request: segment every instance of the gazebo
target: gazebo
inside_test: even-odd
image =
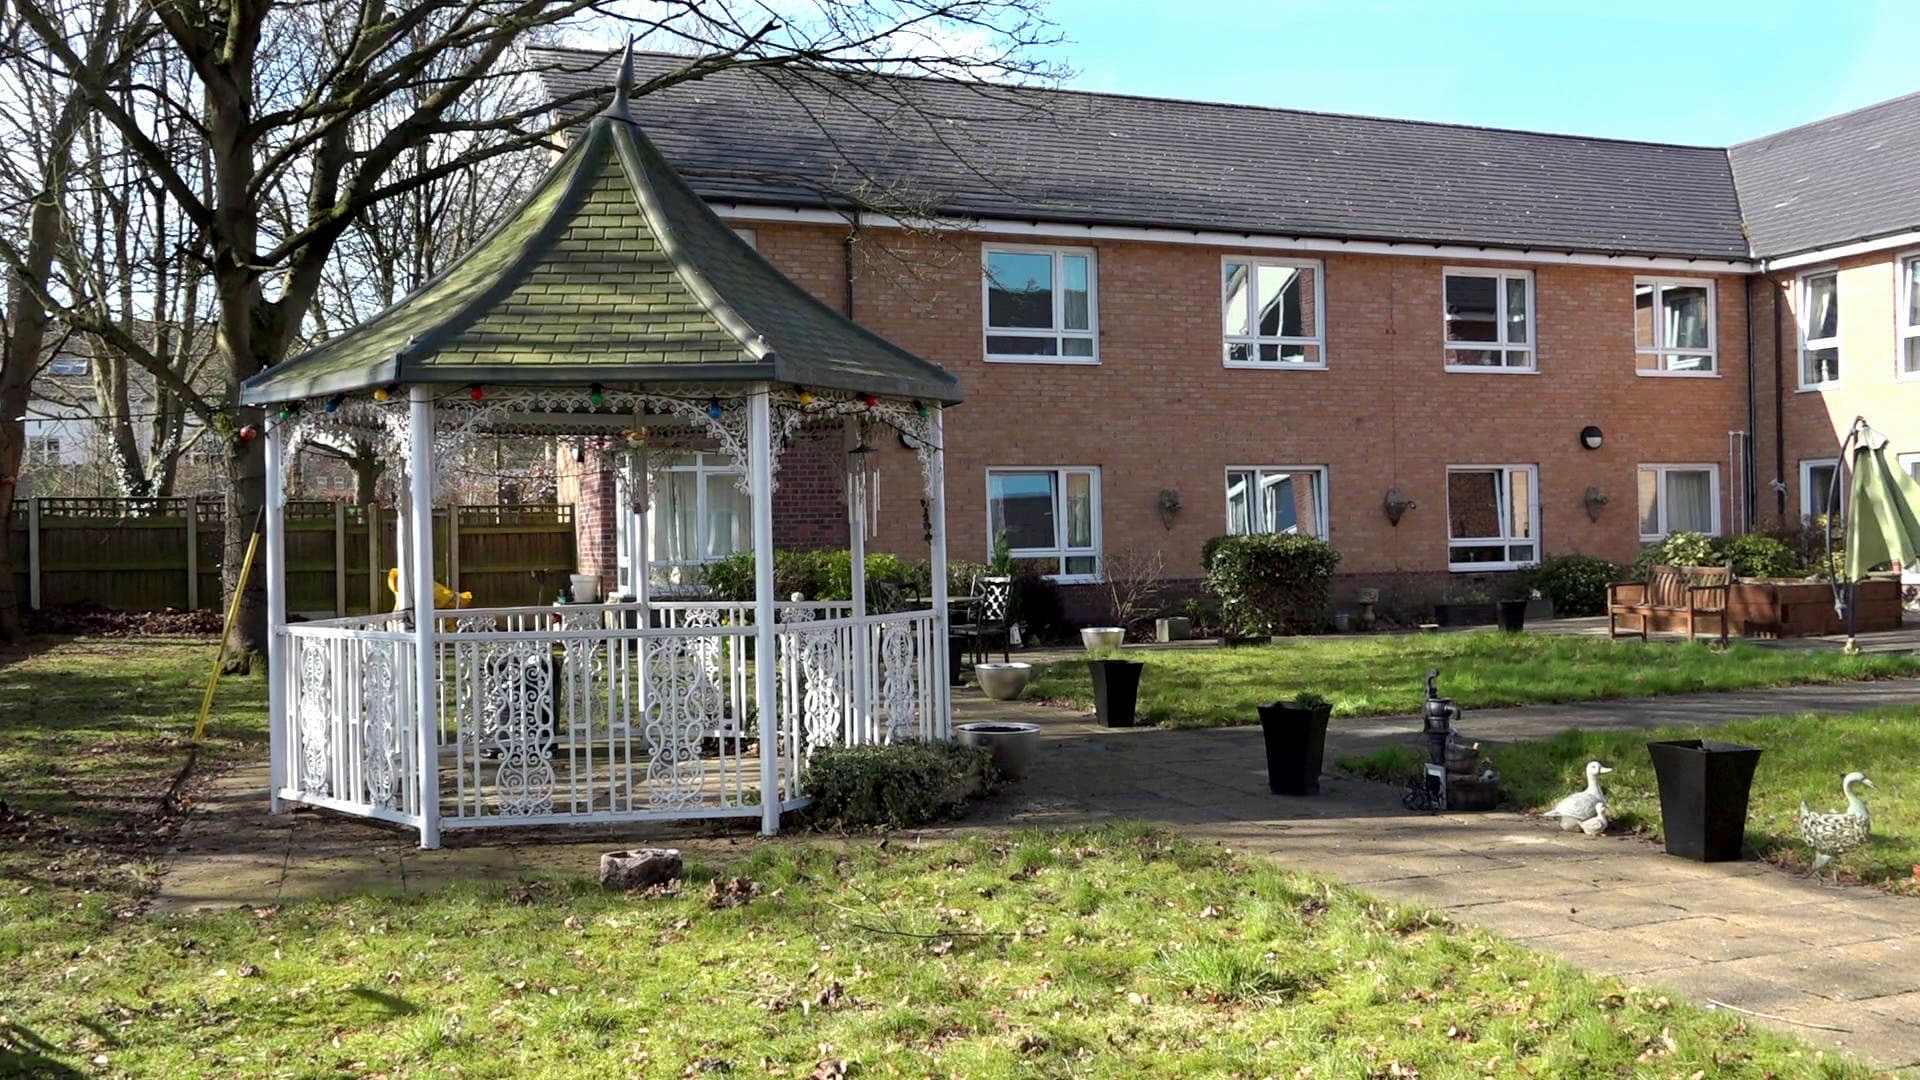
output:
[[[942,409],[962,400],[957,379],[853,323],[780,274],[685,185],[629,115],[630,58],[608,107],[589,121],[532,196],[446,270],[382,314],[246,382],[242,400],[267,408],[266,548],[273,810],[294,802],[418,828],[421,847],[438,847],[443,829],[755,816],[771,835],[784,811],[804,806],[803,764],[818,747],[949,736]],[[693,447],[732,459],[749,502],[756,586],[753,602],[649,598],[640,572],[636,597],[556,606],[469,608],[435,595],[432,515],[437,468],[481,434],[573,437],[623,476],[636,515],[646,513],[650,454]],[[883,425],[916,450],[927,504],[931,597],[905,611],[869,612],[864,579],[865,484],[847,484],[853,578],[850,602],[781,600],[774,595],[774,492],[782,452],[806,431],[838,433],[855,452]],[[283,514],[287,469],[304,440],[369,436],[400,483],[400,611],[289,623]]]

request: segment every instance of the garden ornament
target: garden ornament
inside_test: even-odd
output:
[[[1606,798],[1598,777],[1613,771],[1595,759],[1587,763],[1585,770],[1587,781],[1585,788],[1564,798],[1542,816],[1550,820],[1557,820],[1563,831],[1583,830],[1589,835],[1600,835],[1607,827]]]
[[[1862,784],[1870,788],[1875,786],[1864,774],[1856,771],[1846,774],[1842,782],[1842,790],[1847,802],[1846,810],[1824,813],[1813,812],[1802,802],[1799,819],[1801,835],[1814,853],[1811,871],[1816,876],[1831,863],[1834,856],[1852,851],[1865,843],[1871,832],[1870,814],[1864,800],[1854,790],[1854,785]],[[1838,869],[1833,873],[1837,884]]]
[[[1164,489],[1159,492],[1157,504],[1160,518],[1164,528],[1170,530],[1173,526],[1175,517],[1182,506],[1178,492],[1172,489]]]

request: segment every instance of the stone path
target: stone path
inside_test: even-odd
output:
[[[994,703],[969,690],[956,695],[956,720],[1021,719],[1043,725],[1043,752],[1030,778],[954,831],[1089,823],[1120,817],[1144,820],[1354,884],[1379,896],[1430,906],[1593,971],[1762,1015],[1758,1021],[1892,1069],[1920,1065],[1920,900],[1815,884],[1759,863],[1702,865],[1671,858],[1643,839],[1565,834],[1517,813],[1409,814],[1389,786],[1332,778],[1315,799],[1282,798],[1268,793],[1259,733],[1254,727],[1204,731],[1104,730],[1074,712],[1023,703]],[[749,833],[689,827],[452,835],[443,851],[419,852],[410,833],[319,813],[266,814],[264,766],[223,777],[186,826],[155,901],[158,911],[177,912],[374,891],[409,893],[437,888],[454,879],[545,871],[587,875],[607,848],[666,841],[698,858],[721,859],[761,842]],[[1920,679],[1469,713],[1462,728],[1478,739],[1499,740],[1550,735],[1569,726],[1632,728],[1812,709],[1838,711],[1920,701]],[[1328,759],[1407,740],[1419,725],[1410,717],[1336,723],[1329,736]]]

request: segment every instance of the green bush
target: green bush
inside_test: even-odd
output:
[[[1264,634],[1309,629],[1320,623],[1328,606],[1332,575],[1341,557],[1327,542],[1311,536],[1266,534],[1220,538],[1212,542],[1204,586],[1221,600],[1222,616],[1230,632],[1237,634]]]
[[[1781,538],[1759,533],[1749,533],[1729,539],[1724,546],[1723,557],[1732,564],[1735,574],[1741,578],[1788,578],[1805,576],[1808,567],[1795,551]]]
[[[851,553],[843,550],[777,551],[775,561],[775,598],[785,600],[796,594],[811,600],[848,600],[851,596]],[[890,591],[898,595],[924,595],[929,571],[925,562],[911,562],[891,553],[877,552],[866,555],[868,598],[870,608]],[[748,603],[755,598],[754,559],[750,552],[738,552],[706,566],[701,581],[718,599]]]
[[[1613,582],[1624,580],[1627,575],[1624,568],[1600,558],[1576,553],[1549,557],[1520,574],[1524,587],[1551,601],[1557,616],[1579,616],[1600,614],[1605,612],[1607,586]]]
[[[1676,531],[1642,550],[1634,565],[1635,575],[1643,578],[1648,568],[1657,565],[1680,566],[1711,566],[1724,564],[1725,559],[1721,551],[1721,541],[1698,533]]]
[[[813,800],[807,819],[816,827],[836,829],[911,828],[958,814],[970,800],[986,795],[999,781],[986,751],[953,743],[904,742],[889,745],[822,749],[814,753],[806,769],[805,785]]]

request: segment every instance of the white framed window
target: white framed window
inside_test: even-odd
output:
[[[1527,271],[1449,267],[1443,271],[1443,315],[1446,370],[1468,372],[1535,372],[1533,275]]]
[[[1472,465],[1447,467],[1448,564],[1451,571],[1477,571],[1513,569],[1539,561],[1539,519],[1537,467],[1532,465]]]
[[[732,226],[732,230],[739,239],[757,250],[757,231],[754,227],[740,226]]]
[[[1718,374],[1716,353],[1715,286],[1711,280],[1640,277],[1634,281],[1634,314],[1637,374],[1651,376],[1709,376]]]
[[[987,361],[1097,364],[1097,268],[1093,250],[1018,245],[989,245],[984,248],[982,281],[985,353]]]
[[[1898,296],[1896,300],[1898,327],[1898,376],[1905,378],[1920,378],[1920,253],[1906,255],[1901,261],[1897,276]]]
[[[1226,489],[1227,533],[1234,535],[1261,534],[1297,534],[1328,538],[1327,491],[1327,469],[1323,466],[1234,466],[1226,469]]]
[[[1662,464],[1638,466],[1639,535],[1643,542],[1656,541],[1674,532],[1689,532],[1718,537],[1721,532],[1720,499],[1718,466],[1714,464]]]
[[[50,360],[47,367],[48,374],[56,376],[84,376],[90,373],[90,360],[85,357],[59,356]]]
[[[1799,301],[1796,314],[1800,332],[1800,389],[1811,390],[1837,385],[1841,379],[1840,360],[1840,310],[1836,271],[1831,270],[1803,273],[1798,280]]]
[[[647,549],[650,584],[688,587],[698,584],[701,567],[751,547],[751,503],[737,485],[743,471],[726,455],[707,452],[654,453],[648,463],[653,498],[646,517]]]
[[[1061,581],[1097,581],[1101,571],[1100,470],[1096,467],[988,468],[987,473],[989,559],[1001,536],[1005,537],[1012,559],[1049,564],[1045,571]]]
[[[1801,513],[1804,519],[1810,520],[1827,515],[1832,508],[1832,503],[1835,498],[1835,481],[1840,469],[1838,459],[1802,459],[1799,466],[1800,476]],[[1837,495],[1840,504],[1844,506],[1846,493],[1843,488]]]
[[[1319,261],[1230,255],[1222,259],[1223,362],[1229,368],[1322,368],[1326,367],[1323,268]]]
[[[1920,452],[1898,453],[1897,458],[1898,466],[1917,482],[1920,482]]]
[[[27,435],[24,455],[27,465],[43,467],[57,465],[62,462],[62,445],[59,435]]]

